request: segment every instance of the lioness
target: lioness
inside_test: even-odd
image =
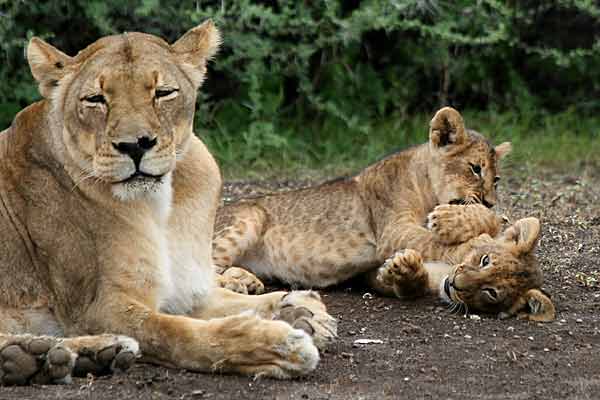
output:
[[[487,139],[477,132],[466,129],[461,114],[448,106],[437,112],[430,123],[429,142],[394,154],[366,168],[356,176],[335,180],[315,187],[240,201],[218,208],[212,259],[222,273],[218,283],[235,290],[262,292],[262,283],[245,268],[263,278],[274,278],[287,283],[308,287],[326,287],[366,272],[377,289],[385,293],[394,293],[393,286],[382,287],[382,281],[373,278],[382,273],[382,263],[400,249],[416,249],[426,260],[460,264],[484,233],[498,248],[492,260],[503,273],[496,276],[492,283],[504,287],[503,279],[513,283],[514,290],[503,290],[502,304],[506,310],[529,296],[528,290],[541,286],[540,272],[535,265],[529,265],[529,251],[510,256],[515,251],[506,247],[503,239],[492,240],[500,231],[501,219],[488,209],[496,203],[497,161],[510,152],[510,142],[493,147]],[[477,308],[478,304],[462,297],[468,307]],[[435,286],[440,277],[435,276]]]
[[[28,62],[44,99],[19,112],[10,128],[0,134],[0,295],[0,378],[3,384],[68,381],[71,374],[101,373],[130,366],[141,350],[146,359],[162,365],[200,371],[220,371],[285,378],[305,374],[315,369],[319,359],[318,349],[336,337],[336,325],[317,294],[309,291],[248,296],[215,287],[211,251],[214,219],[222,185],[218,167],[202,142],[192,132],[196,92],[205,77],[207,61],[216,53],[220,40],[218,29],[209,21],[189,31],[172,45],[157,37],[137,32],[102,38],[71,58],[38,38],[31,39],[27,49]]]

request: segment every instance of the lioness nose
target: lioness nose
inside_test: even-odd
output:
[[[118,151],[123,154],[129,155],[132,159],[137,169],[145,152],[149,150],[154,147],[158,143],[156,138],[151,139],[150,137],[146,136],[142,136],[135,142],[125,142],[113,143],[113,147]]]

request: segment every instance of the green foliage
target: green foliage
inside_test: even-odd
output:
[[[210,67],[209,77],[199,98],[196,126],[224,164],[269,168],[269,157],[317,166],[330,159],[350,161],[357,157],[351,146],[361,149],[360,160],[385,151],[386,141],[376,134],[377,130],[404,131],[390,121],[410,121],[409,115],[430,113],[441,105],[450,104],[460,109],[489,110],[505,115],[538,115],[553,111],[594,115],[600,108],[600,8],[594,0],[562,0],[543,2],[535,0],[345,0],[292,1],[288,0],[183,0],[179,1],[153,0],[0,0],[0,129],[7,126],[17,111],[39,97],[22,52],[30,36],[39,35],[71,55],[101,36],[134,30],[157,34],[171,41],[206,18],[213,18],[224,34],[224,47]],[[392,142],[400,145],[410,141],[408,133]],[[424,119],[414,126],[421,129]]]

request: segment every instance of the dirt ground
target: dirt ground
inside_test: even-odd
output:
[[[494,316],[482,315],[476,318],[450,314],[437,299],[410,302],[380,297],[357,284],[348,284],[321,292],[331,314],[339,318],[339,342],[324,354],[317,370],[306,378],[292,381],[256,380],[244,377],[192,373],[139,364],[125,374],[109,377],[78,379],[71,385],[0,388],[0,399],[324,399],[593,399],[600,398],[600,280],[600,175],[595,169],[567,173],[516,171],[502,182],[499,210],[514,220],[529,215],[542,219],[543,231],[538,256],[545,275],[545,289],[552,294],[558,313],[557,321],[545,324],[533,323],[514,319],[499,321]],[[274,183],[230,183],[226,185],[225,196],[230,199],[255,193],[284,190],[307,183],[295,181]],[[379,339],[384,343],[356,347],[352,343],[358,338]]]

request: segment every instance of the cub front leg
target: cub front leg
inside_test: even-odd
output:
[[[493,237],[499,233],[502,222],[502,217],[498,216],[491,210],[480,204],[475,204],[471,205],[439,205],[427,216],[427,226],[434,235],[434,238],[439,242],[446,245],[451,245],[463,243],[482,234],[486,233]]]
[[[241,204],[239,205],[221,207],[217,212],[216,223],[212,254],[213,262],[218,275],[216,281],[218,286],[243,294],[264,294],[264,285],[255,275],[245,269],[233,266],[258,242],[266,217],[266,213],[261,207],[250,204]]]
[[[375,283],[374,287],[384,294],[392,294],[399,298],[408,299],[416,298],[426,295],[429,289],[428,286],[429,279],[427,270],[425,269],[421,255],[415,250],[408,249],[402,252],[398,252],[374,272]]]

